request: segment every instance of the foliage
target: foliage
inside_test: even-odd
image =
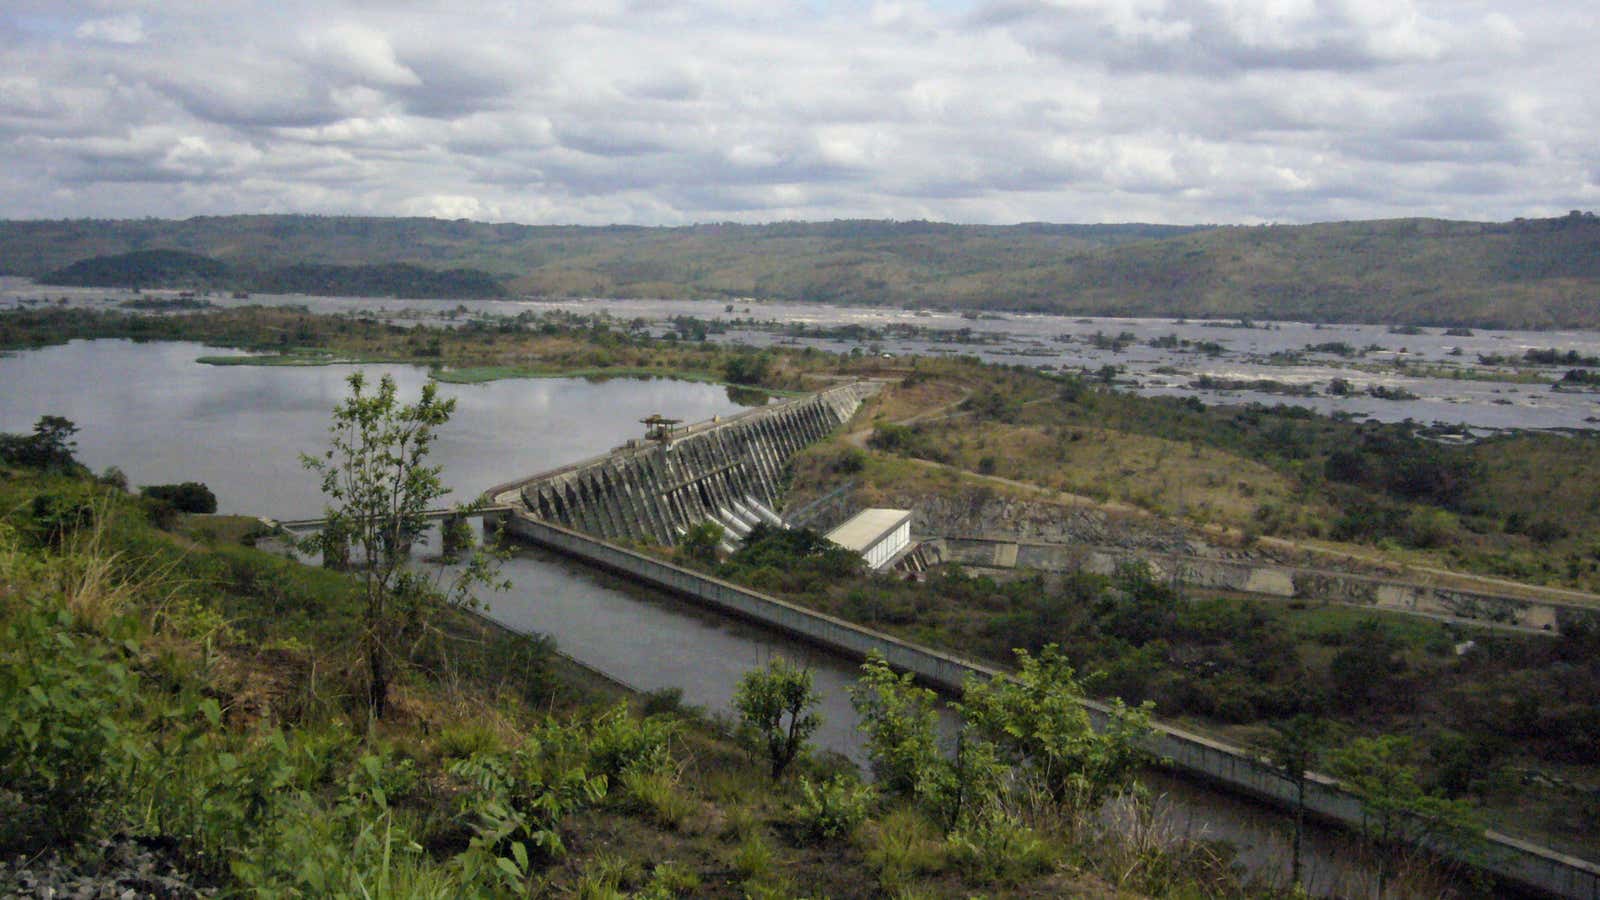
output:
[[[462,867],[471,880],[491,876],[500,879],[507,890],[523,891],[537,859],[559,857],[566,849],[558,829],[561,820],[571,812],[605,798],[608,786],[607,776],[589,773],[583,765],[565,759],[537,737],[530,737],[523,745],[505,754],[478,755],[454,764],[448,771],[468,787],[458,806],[474,837],[461,857]]]
[[[821,724],[821,717],[813,711],[819,702],[809,670],[796,667],[780,656],[774,656],[764,668],[746,672],[737,687],[733,699],[733,705],[740,715],[740,729],[746,740],[758,749],[769,765],[771,777],[776,781],[805,750],[809,738]]]
[[[1409,738],[1387,735],[1370,738],[1357,737],[1328,753],[1329,771],[1360,799],[1363,812],[1363,835],[1387,854],[1432,839],[1441,839],[1458,847],[1472,843],[1483,830],[1467,803],[1424,788],[1412,760],[1413,746]],[[1379,855],[1380,890],[1387,873],[1388,857]]]
[[[864,570],[865,564],[860,555],[836,545],[814,531],[802,528],[792,529],[771,526],[763,522],[753,527],[735,552],[718,569],[719,576],[732,580],[749,580],[759,588],[804,591],[821,587]]]
[[[803,775],[800,780],[801,797],[799,811],[802,833],[811,841],[827,841],[851,837],[865,819],[876,793],[871,786],[863,785],[855,778],[842,774],[838,774],[820,783],[814,783]]]
[[[107,711],[125,710],[138,704],[138,678],[129,665],[139,648],[131,639],[121,644],[96,640],[62,603],[37,596],[20,602],[0,628],[0,784],[0,848],[35,848],[77,838],[99,814],[99,805],[116,791],[141,758],[141,735],[125,721]]]
[[[440,270],[407,263],[366,263],[354,265],[334,265],[299,262],[273,267],[234,266],[206,256],[184,251],[157,249],[83,259],[39,276],[40,283],[96,287],[172,288],[213,288],[274,293],[301,293],[334,296],[389,296],[407,298],[482,298],[503,296],[504,290],[494,277],[482,271],[462,268]]]
[[[728,381],[738,385],[754,385],[762,383],[766,379],[771,363],[771,357],[764,353],[742,353],[729,358],[724,365],[724,373]]]
[[[1291,871],[1291,884],[1301,885],[1302,852],[1305,806],[1305,792],[1310,771],[1316,766],[1329,735],[1328,722],[1308,714],[1302,714],[1285,721],[1274,723],[1272,733],[1264,747],[1270,764],[1295,787],[1295,826],[1292,850]]]
[[[858,715],[874,777],[881,790],[892,796],[910,796],[916,792],[927,771],[941,761],[935,731],[937,723],[936,697],[932,691],[915,685],[912,674],[896,675],[881,655],[874,651],[861,668],[861,678],[850,690],[851,703]]]
[[[0,464],[59,471],[72,471],[78,467],[73,453],[77,447],[72,437],[80,429],[65,417],[46,415],[39,418],[31,435],[0,434]]]
[[[364,599],[361,640],[367,675],[367,704],[375,719],[385,718],[389,686],[394,670],[408,661],[415,645],[429,635],[429,627],[441,605],[472,606],[472,587],[492,583],[492,570],[486,558],[478,555],[444,591],[406,564],[410,546],[424,528],[424,515],[433,503],[448,493],[440,478],[440,468],[427,463],[438,428],[447,422],[454,408],[454,399],[439,399],[434,383],[425,384],[417,404],[401,405],[393,378],[383,375],[375,392],[367,394],[365,377],[358,371],[347,378],[352,394],[334,410],[329,449],[323,457],[302,456],[304,465],[320,477],[322,490],[328,499],[327,526],[348,536],[361,553],[359,573]]]
[[[167,503],[179,512],[195,514],[211,514],[217,511],[217,499],[210,489],[203,483],[195,482],[185,482],[176,484],[142,486],[140,490],[142,496]]]
[[[1020,648],[1016,652],[1018,670],[1015,677],[982,681],[972,678],[964,687],[961,711],[976,733],[999,748],[1001,757],[1017,767],[1020,774],[1035,780],[1055,805],[1082,810],[1097,809],[1110,795],[1127,787],[1137,768],[1147,758],[1139,743],[1149,731],[1149,706],[1129,709],[1115,700],[1103,730],[1096,732],[1083,705],[1084,691],[1069,662],[1056,645],[1046,645],[1037,657]]]
[[[723,539],[724,529],[718,522],[707,520],[690,527],[683,535],[677,545],[677,551],[684,559],[708,565],[716,563],[718,548]]]
[[[1014,884],[1049,868],[1053,862],[1049,845],[1031,829],[1001,808],[990,806],[950,836],[950,858],[968,877],[977,880]]]

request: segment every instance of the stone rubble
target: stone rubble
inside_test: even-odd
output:
[[[0,896],[52,900],[184,900],[215,895],[215,889],[196,887],[193,879],[179,868],[167,850],[160,845],[127,836],[97,841],[92,851],[66,856],[54,850],[40,856],[20,856],[0,862]]]

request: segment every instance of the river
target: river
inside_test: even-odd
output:
[[[1483,365],[1481,357],[1520,358],[1525,351],[1549,349],[1600,359],[1600,332],[1472,329],[1452,335],[1442,328],[1395,329],[1382,325],[1257,321],[1248,323],[1147,318],[1073,317],[1039,314],[987,314],[747,300],[738,301],[617,299],[460,301],[260,294],[242,300],[216,293],[206,300],[222,308],[247,304],[292,305],[325,314],[361,314],[405,322],[457,325],[476,317],[565,314],[608,318],[617,328],[638,327],[657,337],[678,330],[685,316],[710,326],[707,340],[762,346],[786,344],[846,353],[905,355],[967,354],[991,362],[1058,372],[1091,372],[1113,366],[1118,387],[1150,396],[1194,396],[1209,404],[1289,404],[1383,422],[1411,421],[1483,433],[1508,429],[1592,429],[1600,427],[1600,393],[1552,391],[1549,381],[1560,377],[1564,366],[1539,370],[1544,382],[1516,382],[1513,365]],[[0,278],[0,310],[53,305],[113,309],[138,298],[127,290],[44,286],[14,276]],[[1252,382],[1276,382],[1279,392],[1242,387]],[[1345,380],[1350,389],[1335,394],[1333,379]],[[152,290],[143,299],[175,294]],[[1373,397],[1373,388],[1397,393]]]
[[[191,342],[84,341],[0,356],[0,432],[26,432],[41,415],[63,415],[79,425],[77,457],[94,471],[119,466],[134,485],[196,480],[212,487],[222,512],[290,519],[318,516],[323,505],[315,481],[299,464],[300,455],[325,448],[331,408],[344,397],[351,366],[299,367],[205,366],[193,360],[218,351]],[[490,616],[514,629],[546,632],[571,657],[640,690],[680,687],[686,702],[714,711],[725,711],[738,677],[779,653],[810,666],[822,698],[819,746],[862,762],[862,749],[846,690],[857,674],[852,663],[533,549],[519,549],[503,570],[513,588],[486,598]],[[440,432],[435,454],[457,499],[467,499],[492,484],[601,453],[640,432],[638,420],[656,411],[692,422],[745,409],[722,387],[678,381],[534,379],[439,387],[458,404],[452,422]],[[1284,881],[1287,839],[1284,818],[1260,806],[1152,772],[1164,827],[1170,834],[1225,839],[1240,849],[1239,863],[1269,879]],[[1347,893],[1352,878],[1364,878],[1341,838],[1318,830],[1308,846],[1307,884],[1316,892]],[[427,377],[422,368],[398,366],[360,366],[372,378],[391,373],[405,397],[414,397]]]

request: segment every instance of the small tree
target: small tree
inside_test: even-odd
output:
[[[708,520],[690,527],[681,538],[678,545],[679,552],[684,559],[705,564],[714,564],[717,560],[717,550],[724,537],[724,528],[715,521]]]
[[[741,717],[741,730],[752,743],[764,749],[773,779],[777,780],[801,753],[808,739],[821,724],[821,718],[812,710],[819,703],[810,671],[796,667],[781,657],[774,657],[766,667],[745,673],[736,690],[733,702]]]
[[[447,605],[474,606],[472,587],[493,584],[493,562],[479,554],[446,585],[407,565],[409,547],[425,529],[427,509],[448,492],[440,478],[441,468],[427,463],[438,428],[446,423],[454,408],[454,399],[439,399],[435,383],[426,384],[416,405],[401,405],[393,378],[383,375],[376,391],[368,394],[366,378],[358,371],[349,376],[350,396],[334,410],[330,434],[331,446],[322,457],[302,456],[302,463],[321,477],[321,488],[328,501],[325,526],[333,533],[348,536],[349,543],[359,554],[357,565],[363,600],[360,647],[366,666],[368,708],[375,719],[385,718],[389,683],[396,668],[407,662],[436,612]],[[473,505],[457,510],[470,513]]]
[[[1407,737],[1384,735],[1373,738],[1355,738],[1329,754],[1329,770],[1362,802],[1364,837],[1378,848],[1378,895],[1383,895],[1388,873],[1387,855],[1438,839],[1460,846],[1471,844],[1483,831],[1466,801],[1449,799],[1439,792],[1424,789],[1413,761],[1413,744]]]
[[[1294,786],[1296,794],[1292,865],[1292,882],[1298,887],[1301,883],[1303,832],[1304,828],[1305,794],[1309,771],[1316,763],[1322,747],[1328,738],[1328,726],[1326,721],[1310,714],[1300,714],[1286,721],[1272,724],[1273,731],[1264,748],[1270,763]]]
[[[1149,703],[1130,710],[1117,701],[1103,730],[1097,733],[1082,702],[1085,691],[1059,646],[1050,643],[1035,657],[1022,649],[1015,650],[1019,668],[1015,676],[982,681],[972,677],[965,685],[961,711],[978,736],[993,743],[1005,761],[1036,781],[1053,803],[1083,810],[1096,810],[1108,797],[1130,785],[1136,768],[1147,758],[1139,743],[1149,731]]]
[[[861,678],[850,690],[851,703],[861,719],[860,728],[866,735],[866,749],[874,775],[885,794],[907,796],[914,794],[929,770],[941,761],[936,734],[936,697],[932,691],[915,685],[910,674],[896,675],[881,655],[874,651],[863,665]]]

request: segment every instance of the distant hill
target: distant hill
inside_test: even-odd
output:
[[[135,251],[81,260],[36,277],[43,284],[97,287],[174,288],[214,288],[281,293],[418,298],[486,298],[504,296],[504,289],[493,276],[481,271],[464,269],[434,270],[408,263],[386,263],[366,265],[343,265],[312,263],[259,267],[237,264],[232,266],[203,255],[180,250],[157,249]]]
[[[1592,213],[1552,219],[1491,223],[1411,219],[1287,226],[1054,225],[970,226],[924,222],[846,221],[760,225],[717,224],[673,228],[532,226],[423,219],[286,216],[231,216],[170,220],[0,222],[0,272],[37,277],[93,257],[156,249],[195,253],[227,264],[233,272],[316,272],[316,266],[377,267],[407,264],[432,272],[464,269],[517,295],[763,299],[1046,311],[1066,314],[1262,318],[1524,328],[1600,327],[1600,223]],[[334,293],[396,293],[362,289],[330,290]]]

